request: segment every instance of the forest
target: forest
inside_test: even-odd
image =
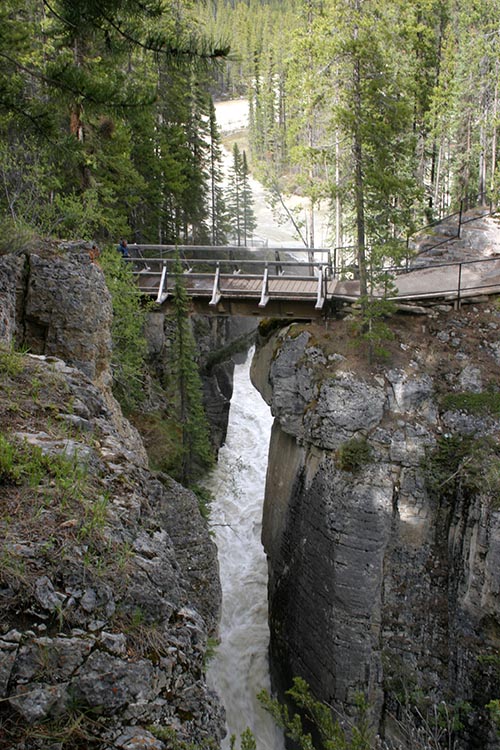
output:
[[[264,182],[275,205],[284,205],[287,193],[299,193],[309,208],[306,244],[314,246],[314,215],[319,204],[329,206],[332,246],[353,245],[363,248],[384,244],[386,254],[395,253],[393,243],[419,226],[456,209],[462,199],[469,204],[496,198],[500,0],[289,0],[4,0],[0,7],[0,207],[4,237],[8,227],[59,237],[91,237],[103,242],[122,234],[140,242],[222,243],[230,233],[231,201],[221,187],[221,143],[214,115],[213,99],[247,97],[250,103],[249,167]]]

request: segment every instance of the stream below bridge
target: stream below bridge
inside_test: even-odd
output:
[[[208,680],[220,697],[225,707],[228,733],[223,747],[229,748],[231,735],[236,735],[238,747],[241,734],[248,726],[255,736],[258,750],[280,750],[284,746],[282,734],[257,700],[257,693],[263,689],[270,689],[268,654],[269,636],[267,599],[267,562],[261,543],[262,513],[272,417],[268,406],[251,384],[249,374],[252,355],[250,350],[246,362],[236,366],[226,442],[219,452],[218,464],[206,481],[206,486],[213,492],[214,500],[211,510],[211,524],[217,545],[223,596],[219,643],[208,669]],[[273,246],[302,246],[294,235],[291,223],[279,224],[265,200],[265,189],[253,178],[251,182],[257,224],[256,235]],[[246,128],[248,119],[248,104],[243,100],[216,104],[217,117],[223,135]],[[226,170],[231,162],[231,154],[225,151]]]

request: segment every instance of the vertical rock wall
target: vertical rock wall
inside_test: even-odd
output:
[[[253,365],[253,381],[272,407],[275,420],[271,443],[264,513],[263,540],[268,557],[272,672],[274,685],[282,695],[296,674],[307,680],[317,697],[350,715],[359,692],[367,696],[375,727],[388,737],[400,738],[403,695],[421,696],[420,708],[445,700],[451,706],[466,701],[473,707],[464,713],[460,748],[498,748],[498,742],[484,706],[500,694],[498,667],[493,667],[500,646],[499,553],[500,538],[499,483],[486,475],[492,460],[498,472],[496,447],[500,433],[499,413],[447,406],[450,393],[460,397],[456,404],[467,404],[467,395],[489,389],[498,394],[499,366],[496,341],[500,318],[495,309],[482,306],[455,313],[446,308],[436,316],[397,318],[393,324],[395,338],[384,364],[369,365],[364,355],[353,347],[348,321],[335,321],[329,333],[316,327],[292,326],[262,341]],[[453,447],[471,443],[472,448],[484,437],[491,453],[482,461],[467,454],[456,464]],[[474,463],[475,479],[462,466]]]

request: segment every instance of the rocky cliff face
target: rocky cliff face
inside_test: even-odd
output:
[[[445,307],[427,316],[396,316],[386,362],[372,367],[353,344],[348,320],[332,322],[331,330],[293,325],[261,340],[254,362],[252,379],[272,408],[275,420],[271,443],[264,514],[263,539],[269,561],[270,583],[271,668],[275,687],[283,694],[296,674],[306,678],[317,697],[350,714],[358,692],[369,699],[374,725],[384,736],[404,740],[407,702],[425,715],[430,705],[445,701],[448,707],[469,704],[460,716],[463,725],[459,748],[498,748],[498,742],[484,706],[500,695],[498,651],[500,644],[500,471],[499,312],[490,302],[455,311]]]
[[[168,478],[151,474],[139,435],[123,417],[109,390],[109,325],[112,308],[102,275],[84,253],[58,249],[20,257],[0,257],[0,342],[8,345],[16,338],[36,353],[22,356],[0,348],[0,748],[12,750],[65,747],[82,748],[163,749],[176,740],[198,743],[218,742],[223,732],[223,714],[217,699],[207,687],[204,675],[208,636],[216,634],[220,600],[215,547],[200,514],[195,496]]]
[[[192,315],[190,319],[198,353],[198,363],[203,389],[203,401],[210,428],[210,435],[213,448],[217,451],[225,442],[233,385],[234,363],[240,361],[241,352],[246,352],[253,342],[257,325],[254,318]],[[172,362],[171,352],[174,333],[174,321],[168,310],[150,313],[146,334],[147,338],[151,368],[160,382],[164,382],[171,378]]]

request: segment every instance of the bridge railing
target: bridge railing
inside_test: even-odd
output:
[[[191,258],[175,256],[141,257],[137,255],[126,259],[132,266],[138,279],[139,288],[146,293],[154,294],[159,303],[164,302],[172,292],[179,266],[182,270],[183,283],[189,294],[200,296],[210,296],[210,305],[217,305],[221,298],[242,295],[242,288],[246,297],[260,297],[259,306],[264,307],[271,298],[280,296],[275,283],[287,276],[291,282],[310,282],[302,284],[300,291],[293,291],[293,285],[289,286],[284,296],[289,299],[298,298],[314,299],[316,308],[321,307],[326,299],[328,281],[332,276],[328,252],[326,262],[283,259],[279,254],[270,260],[251,257],[219,259],[214,252],[215,257],[201,258]],[[320,252],[324,257],[325,251]]]
[[[404,237],[393,239],[384,244],[398,247],[402,258],[401,262],[397,269],[398,274],[413,270],[411,261],[423,253],[428,252],[455,240],[460,239],[463,226],[481,219],[487,216],[494,216],[497,212],[497,207],[490,193],[486,191],[481,193],[464,197],[459,201],[457,210],[446,215],[439,217]],[[358,245],[347,245],[332,248],[331,253],[336,276],[341,277],[355,268],[358,249]],[[414,250],[420,239],[431,231],[441,228],[447,228],[447,235],[437,235],[434,240],[430,239],[421,250]],[[368,244],[365,249],[369,251],[372,247]],[[467,213],[473,210],[473,215]]]

